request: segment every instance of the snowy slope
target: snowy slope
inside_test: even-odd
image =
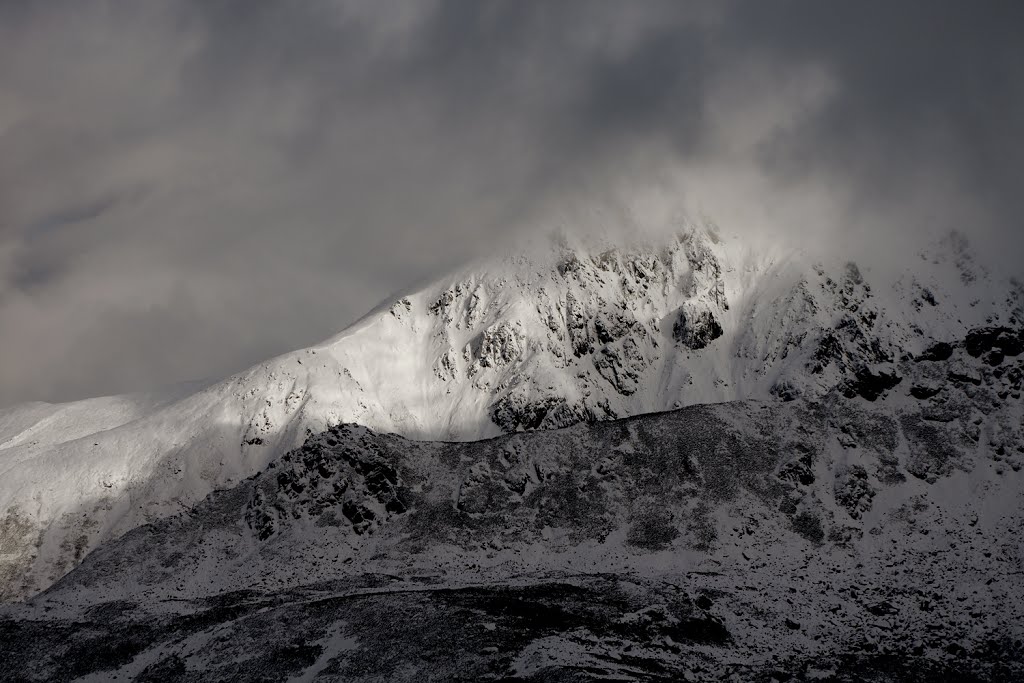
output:
[[[93,680],[233,680],[262,676],[275,680],[702,680],[817,680],[1019,680],[1024,673],[1024,548],[1018,530],[1024,521],[1023,334],[985,327],[892,365],[898,383],[873,402],[838,387],[819,399],[731,402],[466,443],[418,442],[345,424],[318,435],[230,490],[215,493],[186,513],[140,528],[104,545],[29,606],[0,610],[0,657],[15,675],[48,680],[89,673]]]
[[[935,246],[894,280],[842,263],[809,264],[797,253],[724,242],[713,227],[690,227],[660,244],[556,244],[467,268],[377,310],[324,344],[284,355],[173,402],[117,397],[55,407],[16,408],[0,416],[0,596],[20,597],[44,588],[76,565],[96,545],[145,522],[168,515],[260,470],[273,458],[332,425],[349,421],[414,438],[469,440],[524,429],[547,428],[739,398],[786,398],[819,395],[841,384],[872,398],[893,362],[938,340],[960,339],[968,328],[989,323],[1020,324],[1021,285],[999,279],[973,263],[965,244],[955,236]]]

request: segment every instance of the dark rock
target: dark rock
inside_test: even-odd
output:
[[[375,516],[373,512],[360,504],[350,501],[345,501],[342,506],[342,513],[350,522],[354,531],[358,534],[364,533],[370,526]]]
[[[778,477],[779,479],[804,486],[808,486],[814,483],[815,478],[813,472],[814,459],[812,451],[806,447],[798,446],[801,455],[796,459],[786,464],[779,470]]]
[[[510,394],[497,401],[493,406],[491,412],[491,420],[507,433],[523,430],[550,429],[569,426],[588,419],[586,412],[578,406],[569,405],[564,397],[551,397],[544,399],[530,401],[517,394]]]
[[[911,453],[906,464],[906,470],[919,479],[930,480],[934,477],[947,475],[956,467],[960,467],[964,454],[957,446],[958,440],[955,436],[955,432],[946,426],[925,420],[922,416],[907,414],[900,417],[904,435]]]
[[[785,514],[791,515],[796,513],[797,507],[796,503],[787,497],[783,497],[780,503],[779,507],[779,511]]]
[[[723,329],[710,310],[704,310],[687,315],[686,311],[681,310],[673,327],[673,338],[682,345],[695,350],[705,348],[712,341],[722,336]]]
[[[948,379],[953,382],[958,384],[969,383],[978,387],[982,382],[982,378],[979,374],[972,370],[967,368],[958,368],[956,369],[951,369],[947,374]]]
[[[800,390],[787,381],[783,381],[773,384],[769,391],[773,395],[785,402],[791,401],[797,399],[801,394]]]
[[[898,611],[893,605],[886,601],[881,602],[867,607],[867,611],[876,616],[885,616],[887,615],[896,614]]]
[[[398,496],[388,501],[385,505],[385,509],[389,512],[395,514],[401,514],[407,511],[407,506]]]
[[[834,495],[836,502],[845,508],[852,519],[860,519],[861,515],[870,509],[875,492],[868,482],[868,474],[864,467],[857,464],[849,467],[845,474],[842,478],[837,478]]]
[[[372,493],[379,496],[393,492],[393,487],[398,484],[397,473],[393,467],[385,463],[381,463],[375,467],[365,475],[365,487]]]
[[[886,391],[898,385],[903,379],[894,372],[888,372],[880,370],[876,372],[870,368],[862,367],[856,371],[854,379],[848,381],[843,385],[842,394],[848,398],[859,396],[870,401],[874,401]]]
[[[594,320],[594,329],[598,340],[603,344],[611,343],[628,335],[637,325],[637,321],[624,312],[609,312],[605,311],[596,316]]]
[[[998,349],[994,349],[985,354],[983,361],[987,364],[994,367],[1000,365],[1003,361],[1005,357],[1004,353]]]
[[[804,512],[794,516],[792,523],[792,529],[805,538],[819,545],[825,539],[825,533],[820,518],[816,515],[808,512]]]
[[[656,508],[645,507],[634,513],[633,518],[627,533],[627,541],[630,545],[652,551],[661,550],[669,547],[679,534],[670,511]]]
[[[945,342],[937,342],[924,351],[924,352],[915,358],[915,362],[928,361],[941,361],[948,360],[952,355],[954,347],[950,344]]]
[[[971,330],[967,333],[964,344],[967,351],[972,357],[979,357],[986,352],[996,349],[1006,356],[1016,356],[1024,351],[1024,334],[1020,331],[1005,327],[985,327]]]
[[[830,363],[841,360],[844,354],[842,345],[834,330],[827,330],[820,339],[813,355],[814,361],[810,371],[815,374],[820,374]]]
[[[566,327],[574,353],[577,357],[581,357],[592,352],[594,348],[593,340],[588,323],[588,314],[583,304],[569,292],[566,296]]]
[[[605,345],[593,358],[594,367],[602,377],[612,384],[618,393],[625,396],[632,395],[639,388],[640,375],[647,366],[647,362],[633,338],[625,338],[621,343],[613,345]]]
[[[925,400],[934,396],[941,391],[941,387],[937,386],[927,386],[915,385],[910,390],[910,394],[915,398],[921,400]]]

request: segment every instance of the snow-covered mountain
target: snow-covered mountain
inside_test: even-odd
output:
[[[289,680],[344,681],[499,680],[512,681],[667,680],[1014,681],[1024,675],[1024,550],[1018,531],[1024,523],[1023,336],[1020,330],[986,326],[891,365],[898,384],[872,402],[842,386],[814,399],[728,402],[470,442],[421,442],[345,423],[319,434],[230,489],[213,493],[188,512],[138,528],[97,548],[80,566],[28,604],[0,608],[0,667],[17,680]]]
[[[177,512],[260,471],[275,457],[334,425],[351,422],[417,439],[470,440],[521,430],[544,429],[739,398],[777,400],[819,396],[836,389],[860,400],[874,400],[895,385],[895,364],[941,342],[963,339],[968,330],[987,325],[1019,326],[1023,318],[1024,287],[976,265],[962,239],[954,235],[928,249],[896,277],[864,270],[844,261],[810,263],[798,252],[754,248],[722,239],[714,227],[689,225],[668,241],[629,245],[561,243],[469,267],[387,304],[323,344],[280,356],[240,374],[183,395],[115,397],[59,406],[33,404],[0,413],[0,596],[21,597],[46,587],[80,562],[97,545],[139,525]]]

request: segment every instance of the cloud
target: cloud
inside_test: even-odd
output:
[[[185,2],[117,3],[97,2],[0,3],[0,405],[33,399],[62,400],[229,373],[267,356],[330,336],[389,293],[536,228],[568,222],[585,229],[596,207],[654,226],[678,210],[702,211],[747,239],[788,239],[854,254],[878,253],[877,243],[912,245],[928,232],[960,228],[995,259],[1021,252],[1024,50],[1013,31],[1024,19],[1018,3],[991,3],[982,11],[960,2],[905,2],[876,7],[798,2],[317,2],[313,3]]]

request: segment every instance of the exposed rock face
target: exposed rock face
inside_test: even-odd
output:
[[[484,331],[478,355],[477,361],[480,368],[496,368],[506,366],[518,360],[523,351],[522,346],[521,333],[514,324],[503,322],[489,328]]]
[[[687,314],[686,310],[681,310],[673,327],[673,338],[680,343],[689,348],[695,350],[704,348],[723,335],[723,329],[710,310],[703,310]]]
[[[648,367],[649,362],[638,342],[631,338],[627,338],[616,344],[607,344],[602,347],[600,354],[594,357],[593,362],[598,372],[615,390],[620,396],[629,396],[635,393],[640,386],[643,371]]]
[[[874,369],[867,367],[861,367],[855,373],[853,379],[846,382],[842,385],[842,392],[849,398],[859,396],[869,401],[874,401],[887,391],[897,386],[903,380],[894,370]]]
[[[593,341],[588,323],[589,316],[583,305],[570,291],[566,296],[565,302],[566,318],[566,332],[575,356],[582,357],[593,352]],[[549,315],[549,320],[554,319]]]
[[[611,248],[594,254],[569,250],[556,257],[550,272],[513,273],[495,282],[475,276],[446,287],[426,309],[442,324],[433,341],[445,349],[437,374],[458,382],[462,363],[475,388],[496,394],[489,399],[488,415],[504,432],[564,425],[567,420],[603,419],[637,412],[637,406],[666,407],[676,405],[641,389],[674,355],[672,321],[664,319],[670,310],[681,311],[680,303],[693,311],[689,324],[674,333],[695,351],[725,333],[718,316],[729,309],[720,258],[706,232],[691,230],[657,250]],[[483,325],[497,311],[501,320],[463,342],[478,325]],[[463,347],[461,364],[452,350]]]
[[[971,356],[976,357],[986,354],[986,362],[991,365],[999,365],[1006,356],[1014,357],[1024,352],[1024,337],[1021,330],[1016,330],[1006,327],[986,327],[971,330],[964,341],[964,347]]]
[[[949,359],[953,352],[953,346],[945,342],[937,342],[930,346],[922,353],[917,358],[918,361],[941,361]]]
[[[544,429],[552,429],[570,426],[582,421],[592,421],[600,418],[578,412],[578,408],[571,407],[565,399],[553,397],[542,401],[531,401],[516,394],[510,394],[499,401],[493,408],[492,420],[507,432],[513,432],[519,429],[529,430]]]

